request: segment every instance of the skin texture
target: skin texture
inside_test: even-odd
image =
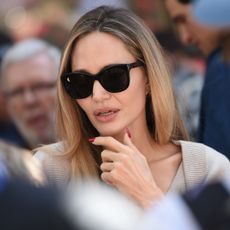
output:
[[[154,142],[148,131],[145,116],[145,105],[147,90],[147,77],[142,67],[138,67],[130,70],[130,85],[126,90],[118,93],[111,93],[105,90],[98,81],[94,81],[93,91],[92,95],[84,99],[79,99],[75,102],[85,111],[91,122],[97,129],[101,136],[91,140],[92,144],[103,146],[104,148],[101,154],[102,160],[101,169],[103,172],[101,178],[107,183],[113,186],[133,199],[142,207],[146,207],[162,198],[164,193],[168,189],[181,161],[180,149],[172,144],[161,146]],[[100,32],[93,32],[80,39],[75,47],[72,57],[72,71],[84,70],[92,74],[96,74],[104,67],[111,64],[126,63],[131,63],[137,60],[127,49],[121,40],[111,35]],[[161,167],[168,166],[167,172],[162,172]],[[98,111],[106,113],[97,115]],[[97,54],[100,49],[100,55]],[[174,164],[171,164],[173,160]]]
[[[193,44],[206,56],[207,56],[218,46],[219,36],[219,32],[218,30],[214,30],[212,29],[201,25],[195,21],[191,14],[191,4],[182,4],[180,3],[176,0],[165,0],[165,5],[168,12],[178,31],[180,39],[184,45]]]
[[[132,123],[132,127],[129,127],[131,131],[140,127],[144,127],[147,129],[145,122],[145,97],[146,93],[145,90],[146,78],[144,74],[143,68],[134,68],[130,70],[131,77],[130,80],[130,87],[126,90],[117,94],[108,93],[101,85],[98,81],[95,82],[93,88],[93,96],[85,99],[77,100],[78,104],[81,106],[88,116],[93,124],[101,135],[116,135],[121,130],[123,130]],[[126,63],[131,63],[136,61],[134,57],[128,52],[121,41],[109,35],[101,33],[93,33],[79,41],[77,46],[73,54],[73,60],[78,60],[77,62],[73,62],[73,70],[86,70],[93,74],[97,73],[104,67],[111,64]],[[115,110],[119,110],[115,118],[110,122],[100,122],[94,114],[102,110],[102,111]],[[100,46],[100,55],[97,54]],[[131,103],[134,99],[135,103]],[[103,38],[103,44],[101,41]],[[115,44],[112,47],[111,44]]]
[[[55,65],[45,52],[31,58],[8,66],[5,72],[3,80],[4,90],[6,92],[11,92],[16,89],[23,89],[24,91],[22,95],[18,97],[10,97],[6,99],[6,103],[9,114],[23,136],[30,146],[32,148],[38,147],[38,144],[46,144],[55,141],[54,128],[55,93],[55,87],[35,92],[31,92],[31,87],[41,83],[54,83],[55,86],[56,74]]]

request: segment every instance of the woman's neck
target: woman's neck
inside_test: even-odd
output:
[[[145,156],[147,161],[150,162],[157,161],[161,160],[181,151],[180,148],[172,143],[168,143],[164,145],[161,145],[155,142],[149,132],[147,128],[146,129],[146,130],[135,129],[135,130],[129,130],[131,135],[131,139],[133,143],[141,153]],[[139,132],[136,132],[136,130],[139,130]]]
[[[157,143],[156,142],[150,134],[148,130],[147,128],[147,130],[143,130],[143,132],[135,133],[132,134],[132,140],[134,144],[138,149],[146,158],[148,162],[154,162],[162,160],[166,158],[170,157],[176,153],[181,152],[181,147],[170,142],[167,143],[162,145]]]

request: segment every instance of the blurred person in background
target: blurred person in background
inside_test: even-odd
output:
[[[172,74],[172,78],[179,109],[181,115],[184,123],[191,139],[196,141],[199,118],[200,106],[200,101],[201,91],[203,83],[203,74],[196,63],[199,59],[193,55],[186,47],[182,45],[173,32],[174,31],[165,31],[156,33],[156,37],[160,43],[163,48],[165,49],[169,64],[171,68]]]
[[[145,211],[142,209],[131,200],[126,197],[126,196],[115,189],[101,182],[95,180],[91,180],[87,180],[79,181],[75,181],[70,185],[66,191],[64,198],[64,206],[67,213],[71,221],[77,226],[81,229],[88,230],[139,230],[137,227]]]
[[[6,103],[6,109],[24,140],[22,146],[31,149],[35,148],[42,144],[46,144],[54,142],[56,139],[54,119],[55,103],[55,97],[56,79],[59,66],[60,57],[60,53],[58,49],[42,40],[34,39],[28,39],[15,44],[6,53],[3,58],[1,68],[1,76],[0,80]]]
[[[177,0],[165,0],[166,7],[173,21],[177,27],[181,40],[185,44],[195,44],[204,54],[207,58],[207,66],[201,98],[201,107],[198,134],[198,141],[212,147],[221,152],[230,158],[230,137],[229,133],[230,127],[230,121],[229,117],[230,111],[230,79],[226,70],[228,69],[223,60],[223,56],[221,52],[221,38],[222,34],[218,28],[211,28],[203,25],[197,22],[192,15],[191,6],[192,8],[191,1]]]
[[[82,230],[82,228],[77,227],[75,223],[74,225],[65,211],[62,202],[60,205],[60,200],[62,199],[62,195],[53,190],[52,188],[48,187],[37,187],[26,181],[15,178],[9,181],[2,176],[0,179],[1,190],[0,188],[0,219],[1,229],[8,230],[17,230],[21,229],[26,230],[52,230]],[[0,172],[1,174],[1,167]]]
[[[11,120],[6,109],[6,105],[5,100],[2,90],[0,86],[0,139],[1,139],[14,144],[19,145],[23,144],[24,141]],[[8,49],[13,45],[13,41],[9,34],[8,33],[4,31],[0,31],[0,64],[1,66],[2,59],[7,50]]]
[[[191,13],[191,4],[189,4],[181,3],[180,0],[164,0],[166,8],[172,20],[176,27],[181,41],[184,45],[188,45],[193,44],[207,57],[217,48],[219,47],[219,32],[198,24],[192,16]]]
[[[104,5],[109,5],[119,7],[127,8],[128,6],[128,0],[93,0],[95,1],[87,0],[79,0],[76,5],[77,5],[76,10],[77,12],[80,16],[84,14],[90,10],[99,6]]]
[[[101,6],[83,15],[75,24],[70,34],[63,54],[58,79],[58,96],[57,100],[58,112],[58,125],[61,142],[39,148],[34,156],[41,161],[51,183],[66,187],[73,179],[92,178],[101,179],[106,183],[117,189],[145,209],[158,201],[168,193],[173,192],[184,191],[198,182],[204,183],[216,177],[221,176],[230,170],[230,164],[227,158],[210,147],[197,143],[189,142],[185,128],[178,112],[170,76],[158,42],[153,34],[140,18],[128,10],[106,6]]]
[[[2,142],[0,142],[0,221],[1,229],[8,230],[15,230],[19,229],[28,230],[41,230],[39,229],[48,230],[52,229],[55,230],[79,230],[71,221],[64,209],[64,205],[61,201],[64,195],[46,185],[46,178],[42,171],[39,162],[35,159],[34,159],[29,151],[22,151],[17,148],[13,147]]]
[[[196,186],[192,189],[182,194],[171,194],[163,199],[162,201],[145,212],[141,221],[138,228],[140,230],[158,230],[160,229],[169,230],[230,230],[230,213],[229,211],[230,205],[229,201],[230,197],[230,184],[229,175],[225,175],[227,176],[221,179],[222,180],[213,181],[204,186]]]
[[[229,66],[230,60],[230,15],[228,10],[225,10],[230,8],[230,1],[226,0],[222,0],[218,1],[216,0],[212,1],[211,5],[209,7],[210,0],[202,0],[204,1],[197,0],[199,1],[194,1],[193,14],[193,15],[196,19],[200,23],[208,27],[213,28],[219,29],[221,35],[220,37],[220,41],[221,51],[223,55],[223,59],[226,61],[225,65],[229,67],[225,69],[226,72],[228,72],[228,76],[230,76],[230,71]]]
[[[43,172],[39,161],[34,158],[29,150],[19,148],[7,143],[0,141],[0,223],[1,229],[8,230],[26,229],[41,230],[39,229],[48,230],[52,229],[57,230],[78,230],[79,228],[72,221],[68,214],[64,209],[65,208],[64,203],[60,201],[64,199],[64,192],[62,195],[61,191],[54,190],[47,185],[46,175]]]
[[[0,141],[0,162],[1,160],[0,168],[3,167],[5,168],[6,177],[10,180],[17,178],[23,180],[29,181],[31,183],[35,185],[44,185],[46,182],[46,178],[41,168],[40,162],[33,158],[30,151],[25,149],[19,148],[17,147],[2,141]]]

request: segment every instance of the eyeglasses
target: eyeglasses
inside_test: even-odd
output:
[[[137,61],[129,64],[116,64],[108,66],[104,68],[98,73],[94,75],[88,73],[77,71],[63,74],[61,78],[63,86],[69,95],[74,99],[82,99],[87,97],[91,95],[93,90],[94,80],[98,80],[105,90],[112,93],[117,93],[125,90],[128,88],[130,81],[130,75],[129,73],[130,69],[142,66],[144,66],[143,62]]]
[[[45,93],[46,92],[55,87],[56,83],[57,82],[42,82],[33,85],[29,87],[22,87],[14,89],[13,90],[4,92],[5,97],[9,99],[17,99],[22,98],[26,91],[30,91],[31,92],[35,95],[38,96]]]

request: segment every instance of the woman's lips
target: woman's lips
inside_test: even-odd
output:
[[[110,109],[106,110],[99,110],[95,112],[94,113],[95,116],[97,121],[104,122],[109,122],[113,120],[117,115],[119,111],[118,109]]]

